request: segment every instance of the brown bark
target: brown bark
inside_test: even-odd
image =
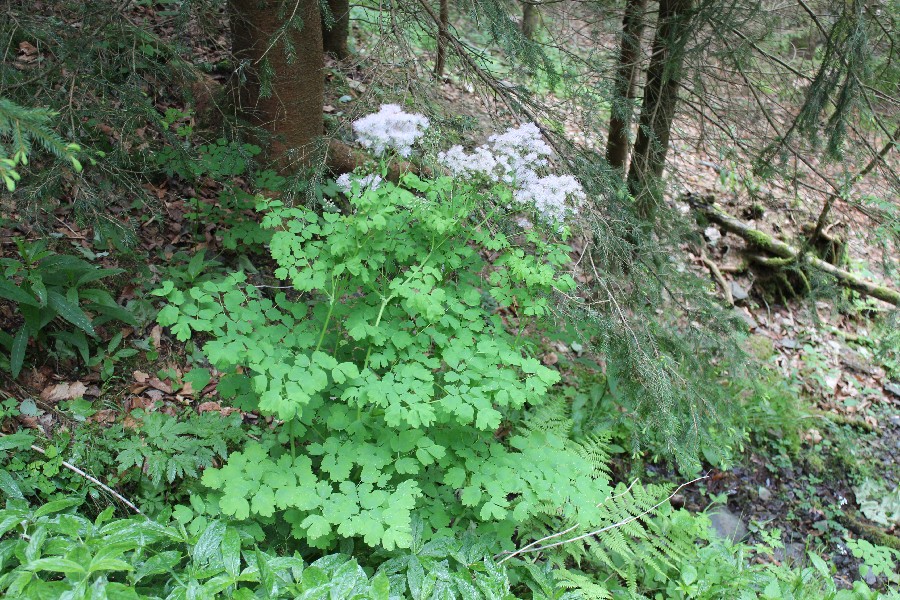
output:
[[[445,69],[446,57],[446,47],[449,28],[449,0],[440,0],[439,5],[439,22],[437,42],[437,48],[435,64],[435,75],[439,77],[443,75]]]
[[[293,13],[282,11],[287,6],[278,0],[229,0],[229,9],[233,54],[244,66],[245,79],[237,84],[232,92],[239,114],[247,121],[272,133],[268,155],[281,171],[289,171],[306,164],[314,153],[314,139],[323,134],[324,66],[323,44],[318,0],[297,0]],[[302,20],[302,30],[284,24],[292,18]],[[286,55],[285,40],[292,46],[292,56]],[[266,95],[262,93],[266,86],[272,91]],[[263,70],[268,71],[269,77],[263,77]]]
[[[630,191],[636,200],[639,214],[651,224],[655,218],[656,208],[662,203],[663,187],[661,181],[676,107],[686,39],[691,27],[690,14],[693,7],[693,0],[660,0],[658,17],[644,91],[637,137],[627,179]]]
[[[606,150],[606,160],[613,168],[625,170],[630,146],[629,138],[632,116],[632,106],[635,95],[636,82],[639,70],[641,39],[644,27],[644,14],[646,7],[646,0],[627,0],[622,25],[622,31],[614,89],[614,98],[610,121]]]
[[[361,150],[353,148],[339,140],[331,139],[328,144],[325,161],[326,165],[334,175],[352,172],[359,167],[371,164],[372,159],[369,154]],[[427,167],[403,160],[393,160],[389,165],[386,179],[396,184],[405,173],[414,173],[422,177],[430,178],[434,176],[434,172]]]
[[[350,27],[349,17],[350,13],[350,5],[349,0],[327,0],[331,19],[323,19],[323,43],[325,52],[340,60],[349,56],[348,40]]]
[[[522,8],[523,12],[521,28],[522,34],[527,40],[532,40],[537,29],[540,15],[537,7],[533,2],[529,1],[530,2],[522,2]]]

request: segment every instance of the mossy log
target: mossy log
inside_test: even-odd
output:
[[[880,527],[866,522],[851,511],[848,511],[837,515],[837,520],[849,530],[859,537],[867,540],[876,545],[888,547],[896,550],[900,550],[900,538],[894,535],[887,533]]]
[[[803,252],[788,244],[752,227],[730,215],[708,200],[697,196],[689,195],[685,199],[693,208],[709,220],[728,232],[743,238],[757,251],[764,251],[776,258],[767,260],[761,257],[755,257],[753,262],[762,262],[774,267],[787,265],[796,261],[834,277],[840,285],[891,304],[900,307],[900,292],[861,278],[807,252]]]

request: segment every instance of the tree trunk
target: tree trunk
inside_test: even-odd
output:
[[[636,80],[639,72],[638,65],[640,58],[641,39],[644,27],[644,14],[646,7],[646,0],[627,0],[622,25],[622,33],[614,88],[614,92],[606,150],[606,160],[612,167],[625,171],[629,148],[629,138],[632,116],[632,106],[635,95]]]
[[[268,155],[281,171],[286,172],[305,165],[312,157],[315,139],[323,134],[324,62],[322,34],[318,0],[298,0],[293,13],[283,13],[281,0],[229,0],[229,9],[233,55],[242,64],[245,78],[236,85],[232,93],[240,115],[250,123],[272,133]],[[290,20],[303,21],[302,30],[286,24]],[[292,47],[291,57],[286,54],[285,41]]]
[[[656,211],[662,201],[663,193],[662,177],[678,95],[678,90],[684,56],[684,50],[691,25],[690,14],[694,0],[659,0],[659,13],[645,85],[637,137],[628,175],[629,190],[636,200],[639,214],[652,225]]]
[[[537,6],[530,1],[528,2],[522,2],[522,8],[523,12],[521,29],[524,37],[529,40],[532,40],[537,29],[540,15]]]
[[[323,35],[324,51],[340,60],[349,56],[348,41],[350,27],[349,23],[350,7],[349,0],[328,0],[328,6],[331,17],[323,19]]]
[[[435,65],[435,76],[442,77],[445,69],[446,55],[446,47],[449,30],[449,0],[440,0],[439,7],[439,23],[437,43],[437,49]]]

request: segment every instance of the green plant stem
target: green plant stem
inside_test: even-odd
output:
[[[336,297],[332,296],[328,306],[328,310],[326,314],[320,334],[314,351],[319,351],[320,348],[325,336],[332,315]]]
[[[524,330],[529,319],[522,318],[520,320],[519,327],[513,341],[513,347],[518,349],[518,342],[521,334]]]
[[[383,316],[384,311],[387,305],[394,297],[393,293],[392,295],[383,298],[374,326],[376,328],[378,327]],[[373,345],[370,343],[368,347],[366,355],[364,360],[363,371],[365,371],[368,367],[371,352]]]
[[[329,303],[328,308],[316,346],[314,351],[319,351],[324,338],[333,313],[334,306],[337,300],[338,294],[338,282],[333,282],[332,292],[329,298]]]

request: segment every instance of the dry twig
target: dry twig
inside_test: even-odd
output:
[[[76,466],[66,461],[62,461],[61,465],[66,468],[79,475],[96,485],[117,499],[138,514],[147,518],[138,507],[122,495],[93,476],[87,473]],[[32,444],[30,447],[34,451],[46,456],[46,451],[41,447]],[[0,433],[0,436],[6,437],[7,434]]]

